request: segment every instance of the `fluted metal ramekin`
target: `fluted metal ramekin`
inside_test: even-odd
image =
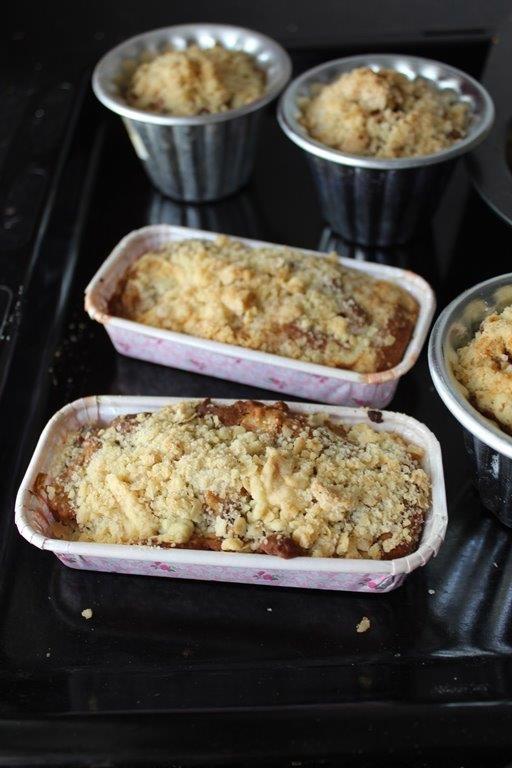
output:
[[[291,83],[280,100],[278,116],[281,127],[288,137],[306,152],[317,187],[324,216],[332,228],[347,240],[367,246],[400,244],[410,240],[418,229],[433,215],[457,157],[473,148],[483,140],[489,131],[494,119],[494,108],[491,98],[482,86],[467,74],[443,63],[417,57],[392,54],[367,54],[330,61],[306,72]],[[472,114],[471,124],[466,137],[445,150],[429,155],[391,159],[370,157],[342,152],[331,148],[311,137],[300,123],[300,100],[310,95],[312,85],[331,83],[340,75],[359,67],[369,67],[376,71],[385,68],[394,69],[412,79],[419,76],[433,82],[438,88],[454,90],[470,107]]]
[[[278,95],[289,79],[291,72],[291,62],[285,50],[273,40],[257,32],[233,26],[216,24],[187,24],[153,30],[129,39],[107,53],[96,66],[93,76],[93,89],[98,99],[108,108],[122,117],[136,152],[153,184],[164,194],[179,201],[198,202],[215,200],[233,193],[246,183],[252,170],[259,118],[263,107]],[[265,72],[267,77],[266,91],[262,97],[244,106],[224,112],[185,117],[157,114],[131,107],[124,98],[123,92],[128,74],[138,62],[170,48],[181,50],[194,43],[204,49],[217,43],[226,48],[248,53]]]
[[[429,367],[434,384],[442,400],[463,428],[466,448],[472,460],[476,476],[476,482],[483,505],[492,512],[508,527],[512,527],[512,437],[500,429],[498,425],[478,412],[466,398],[452,371],[452,365],[457,349],[467,343],[474,335],[483,319],[494,310],[499,311],[512,303],[512,272],[488,280],[477,285],[463,293],[448,305],[439,317],[432,331],[429,343]]]

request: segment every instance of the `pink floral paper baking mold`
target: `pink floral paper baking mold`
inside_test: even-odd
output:
[[[443,540],[447,522],[447,514],[441,453],[437,439],[424,425],[405,415],[383,411],[381,423],[371,423],[374,429],[395,431],[424,449],[424,466],[432,480],[432,505],[426,517],[421,543],[416,552],[396,560],[382,561],[300,557],[286,560],[271,555],[156,548],[148,546],[114,545],[66,541],[54,538],[52,532],[53,517],[46,504],[32,492],[37,475],[47,470],[53,452],[59,448],[66,434],[80,426],[109,422],[117,416],[142,411],[152,411],[189,398],[171,398],[96,396],[78,400],[66,406],[54,415],[43,431],[17,496],[16,505],[16,523],[22,536],[38,548],[52,551],[69,568],[169,578],[235,582],[265,586],[379,593],[390,591],[401,584],[408,573],[426,564],[437,552]],[[323,410],[332,419],[352,423],[370,420],[366,410],[316,404],[290,403],[292,409],[307,413]],[[230,403],[234,400],[218,400],[223,403]]]
[[[136,560],[75,556],[56,554],[61,562],[72,568],[105,572],[195,580],[212,580],[235,583],[260,584],[267,586],[296,587],[295,588],[384,593],[394,589],[402,583],[405,574],[386,576],[371,573],[354,575],[346,573],[328,572],[320,574],[310,571],[299,571],[288,573],[271,573],[267,571],[244,568],[226,568],[220,567],[213,578],[210,568],[198,565],[176,566],[159,560],[144,562]]]
[[[411,340],[401,362],[391,370],[370,374],[362,374],[301,361],[281,356],[152,327],[114,316],[109,313],[110,301],[122,276],[130,265],[145,252],[159,248],[172,241],[190,238],[214,239],[218,234],[205,231],[169,225],[153,225],[132,232],[119,243],[97,273],[85,291],[85,307],[91,317],[104,325],[115,347],[121,354],[176,368],[197,372],[304,398],[333,404],[382,408],[391,401],[400,378],[414,365],[426,338],[435,307],[435,299],[431,288],[423,278],[409,271],[389,266],[340,258],[344,265],[376,277],[398,283],[415,297],[420,307],[418,320]],[[241,238],[234,238],[254,248],[273,244]],[[307,254],[322,258],[325,254],[298,248]]]

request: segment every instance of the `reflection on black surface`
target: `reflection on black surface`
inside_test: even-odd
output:
[[[120,697],[143,708],[196,708],[207,695],[214,706],[290,704],[297,700],[322,703],[353,699],[354,690],[361,701],[385,697],[394,691],[400,698],[410,687],[407,669],[401,666],[400,653],[389,652],[396,645],[395,628],[401,608],[398,602],[384,599],[372,601],[371,613],[372,631],[364,635],[356,634],[356,625],[369,609],[367,596],[286,589],[250,588],[250,600],[244,599],[248,589],[243,585],[223,584],[85,573],[62,567],[55,570],[50,595],[58,624],[82,639],[82,667],[69,684],[73,709],[88,710],[92,699],[96,710],[113,709]],[[319,623],[309,609],[313,597],[316,608],[330,617],[328,623]],[[88,623],[80,616],[84,606],[93,608],[93,617]],[[129,675],[117,666],[118,658],[130,659]],[[87,661],[96,656],[102,648],[101,661],[93,670]],[[376,672],[375,663],[384,650],[386,665]],[[58,659],[59,664],[66,664],[68,653]],[[256,668],[259,684],[252,684]]]
[[[402,588],[386,595],[374,596],[176,580],[74,571],[53,561],[49,595],[50,624],[58,629],[46,667],[57,672],[73,662],[76,643],[81,647],[80,668],[70,680],[69,693],[74,710],[111,709],[120,699],[140,708],[196,707],[206,695],[215,706],[279,704],[293,703],[299,695],[302,701],[329,703],[358,697],[359,701],[409,697],[447,701],[506,697],[509,684],[512,555],[508,533],[492,519],[481,515],[469,485],[452,506],[451,533],[436,559],[410,577]],[[31,643],[11,647],[12,661],[19,669],[32,665]],[[371,630],[359,636],[354,628],[364,614],[371,619]],[[88,623],[80,616],[84,607],[92,607],[94,615]],[[250,684],[256,668],[260,686]],[[65,636],[76,638],[72,646],[61,641]],[[120,659],[130,663],[129,670],[118,663]]]
[[[329,626],[319,626],[305,611],[309,593],[303,590],[281,588],[277,590],[251,585],[251,600],[241,604],[240,597],[247,589],[246,585],[217,583],[146,576],[135,578],[124,575],[105,575],[58,566],[54,572],[50,592],[53,608],[70,627],[82,632],[94,627],[94,642],[100,642],[101,635],[121,637],[146,664],[158,667],[164,646],[168,668],[185,656],[193,664],[218,664],[245,659],[260,662],[279,659],[294,664],[302,662],[306,653],[315,648],[312,658],[319,662],[339,658],[340,648],[348,661],[370,661],[383,643],[393,643],[395,607],[390,600],[376,601],[371,611],[372,630],[364,639],[354,631],[367,604],[366,596],[316,591],[314,595],[319,605],[330,612]],[[92,607],[95,620],[86,625],[81,615],[84,607]],[[212,621],[208,637],[201,632],[207,611]],[[104,661],[108,665],[110,655],[106,651]],[[97,596],[101,587],[101,601]]]
[[[335,251],[341,256],[359,261],[371,262],[398,267],[416,272],[421,275],[433,286],[437,285],[439,278],[434,237],[431,228],[420,237],[408,244],[385,248],[377,246],[373,247],[367,247],[348,242],[328,227],[324,227],[318,246],[318,250],[326,252]]]
[[[509,128],[507,132],[505,148],[505,152],[508,168],[512,173],[512,126],[509,125]]]
[[[147,219],[147,224],[170,224],[257,239],[261,232],[261,224],[258,220],[257,213],[249,196],[243,192],[216,203],[190,204],[178,203],[155,192],[150,198],[148,206]]]
[[[455,244],[446,267],[444,278],[440,286],[438,298],[442,308],[463,291],[487,279],[511,271],[511,246],[510,241],[512,229],[482,202],[474,190],[469,196],[457,234]]]
[[[475,514],[476,491],[468,483],[456,502],[451,505],[451,535],[447,538],[436,559],[436,567],[445,574],[442,581],[436,585],[436,594],[432,604],[434,621],[425,631],[425,640],[433,641],[433,628],[444,626],[443,645],[439,647],[439,654],[465,653],[474,654],[483,652],[493,654],[510,653],[512,645],[512,593],[510,586],[512,579],[512,553],[510,533],[489,514],[482,510]]]
[[[140,395],[194,397],[215,397],[219,398],[248,397],[255,399],[277,399],[296,400],[296,397],[281,394],[225,380],[184,371],[148,362],[136,360],[116,354],[115,359],[115,370],[111,388],[111,392],[122,395]]]

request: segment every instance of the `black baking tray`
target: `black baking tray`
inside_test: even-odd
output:
[[[24,92],[25,114],[13,138],[16,149],[4,169],[0,208],[12,221],[2,242],[0,282],[5,295],[0,412],[2,482],[0,489],[0,765],[129,766],[133,765],[402,766],[505,766],[512,753],[512,555],[510,533],[482,509],[471,483],[461,432],[434,392],[424,355],[400,384],[391,407],[424,421],[440,438],[444,454],[450,521],[446,540],[436,559],[410,576],[399,590],[383,595],[335,593],[73,571],[20,538],[13,524],[14,495],[42,427],[54,410],[78,397],[95,393],[273,398],[275,394],[125,358],[115,353],[103,329],[83,313],[83,289],[115,243],[130,230],[152,222],[176,223],[310,248],[324,245],[359,259],[369,258],[412,268],[432,282],[440,308],[469,285],[508,269],[512,233],[471,190],[464,167],[460,164],[432,227],[407,248],[368,251],[343,243],[324,226],[304,157],[279,131],[272,108],[265,114],[255,176],[240,194],[217,204],[183,207],[163,198],[150,187],[120,123],[94,102],[86,77],[81,81],[40,84]],[[465,44],[416,47],[416,53],[445,59],[479,76],[488,46],[479,40]],[[37,149],[34,167],[44,177],[26,192],[15,187],[25,151],[27,164]],[[296,73],[327,58],[324,50],[294,51]],[[41,93],[53,93],[43,116],[33,118]],[[364,614],[371,619],[371,630],[361,636],[354,628]],[[80,611],[90,606],[94,618],[85,622]],[[26,213],[16,222],[16,211],[24,200]],[[38,140],[42,120],[47,140]],[[347,46],[328,55],[351,53]]]
[[[483,198],[503,220],[512,226],[512,102],[509,85],[510,55],[512,48],[512,15],[500,27],[493,37],[490,51],[482,77],[482,81],[492,97],[496,108],[495,121],[487,140],[472,154],[470,161],[471,173],[476,186]]]

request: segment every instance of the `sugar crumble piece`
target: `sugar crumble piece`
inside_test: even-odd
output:
[[[91,608],[85,608],[81,613],[82,617],[86,619],[87,620],[91,619],[93,615],[93,612]]]
[[[356,632],[359,633],[363,633],[369,630],[371,625],[369,618],[365,616],[363,616],[361,620],[356,626]]]

